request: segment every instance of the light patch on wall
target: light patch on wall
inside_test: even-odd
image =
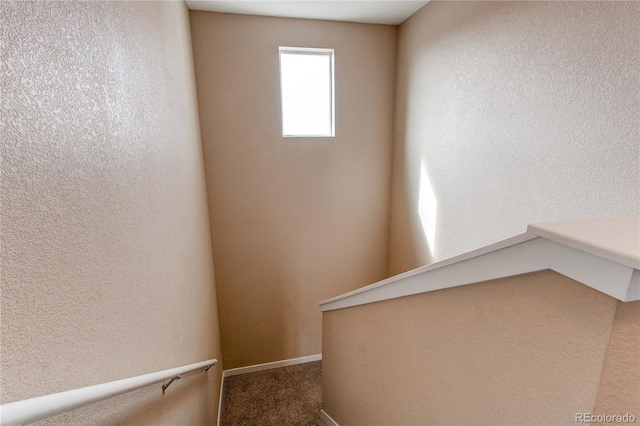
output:
[[[432,256],[435,256],[435,239],[437,212],[437,200],[423,161],[421,164],[419,195],[418,211],[422,227]]]

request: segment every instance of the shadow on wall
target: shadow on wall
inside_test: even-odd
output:
[[[225,232],[236,237],[236,241],[233,247],[218,251],[219,266],[216,264],[216,281],[232,283],[231,285],[219,286],[221,338],[225,368],[233,368],[265,362],[272,359],[280,359],[284,353],[289,353],[286,346],[286,336],[300,323],[299,319],[290,317],[291,305],[296,304],[298,290],[291,283],[291,267],[287,268],[286,250],[271,250],[267,242],[282,240],[272,229],[265,226],[259,227],[247,226],[247,232],[234,232],[231,228]],[[238,263],[236,259],[252,259],[251,262]],[[256,347],[262,348],[258,354],[255,350]],[[220,235],[226,231],[219,229]]]

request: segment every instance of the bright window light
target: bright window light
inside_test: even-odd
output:
[[[282,127],[283,137],[335,137],[334,127],[334,49],[321,49],[286,47],[279,47],[281,87],[282,117]]]
[[[434,257],[436,252],[435,239],[436,233],[437,209],[438,203],[431,183],[424,164],[424,161],[421,165],[418,210],[419,216],[432,258]]]

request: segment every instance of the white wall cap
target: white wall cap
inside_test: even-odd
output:
[[[624,302],[640,300],[640,217],[564,222],[530,225],[527,232],[454,257],[415,269],[319,303],[322,311],[334,310],[432,291],[549,269],[573,279]]]

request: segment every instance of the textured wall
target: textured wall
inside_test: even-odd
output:
[[[161,370],[220,356],[215,292],[202,153],[199,134],[188,12],[182,2],[0,2],[2,112],[0,144],[2,155],[2,219],[1,370],[3,403]],[[162,397],[160,384],[52,419],[46,424],[213,424],[215,417],[222,364],[208,372],[184,376]]]
[[[321,316],[317,302],[384,278],[387,272],[388,213],[396,27],[389,26],[259,17],[191,11],[191,19],[202,137],[205,159],[223,351],[226,368],[230,368],[314,354],[321,352]],[[336,138],[286,138],[281,137],[278,46],[324,47],[335,49]]]
[[[640,420],[640,302],[624,303],[618,301],[618,305],[603,371],[596,405],[593,412],[597,414],[631,414]]]
[[[552,424],[573,424],[576,412],[593,412],[617,305],[616,300],[554,272],[545,271],[327,312],[323,316],[323,409],[341,425]],[[628,379],[638,384],[638,376]]]
[[[390,241],[390,274],[394,274],[437,260],[442,259],[524,231],[528,223],[550,221],[637,215],[639,210],[640,70],[640,2],[431,2],[402,24],[399,29],[395,132]],[[435,236],[435,248],[424,236]]]

